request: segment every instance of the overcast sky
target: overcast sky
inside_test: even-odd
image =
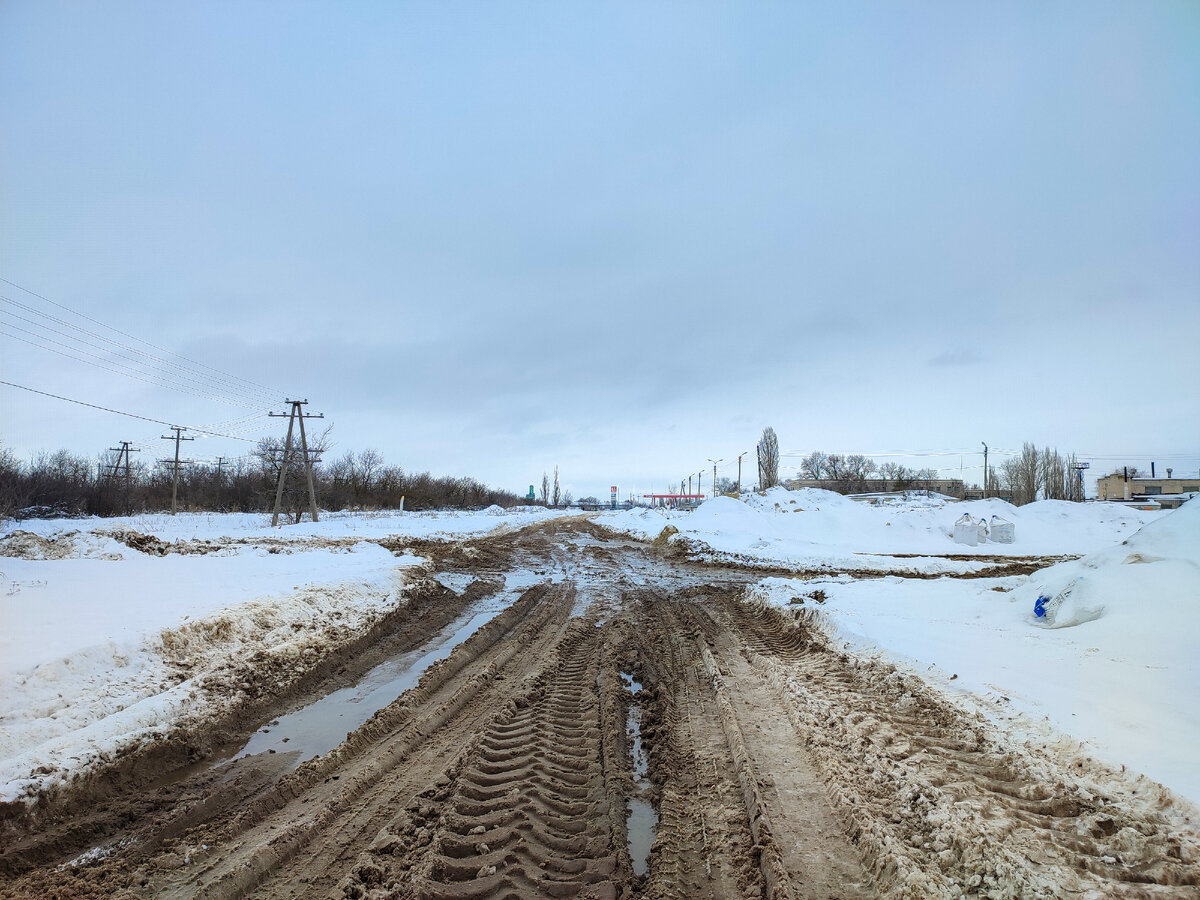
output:
[[[164,421],[204,426],[261,411],[199,398],[51,353],[45,318],[11,301],[107,335],[100,322],[288,397],[305,397],[334,424],[335,452],[372,447],[407,469],[471,475],[520,492],[556,464],[575,496],[656,489],[751,448],[769,423],[787,451],[941,450],[949,454],[899,460],[944,468],[978,482],[980,441],[1004,450],[1030,441],[1097,456],[1097,469],[1150,458],[1195,473],[1200,453],[1200,3],[643,3],[69,3],[8,1],[0,5],[0,276],[92,318],[92,323],[1,282],[3,380]],[[144,442],[145,458],[169,450],[158,426],[0,386],[1,440],[21,455],[61,445],[90,455],[124,438]],[[211,437],[191,448],[201,458],[244,453],[250,445]],[[282,425],[266,418],[249,426],[251,438]]]

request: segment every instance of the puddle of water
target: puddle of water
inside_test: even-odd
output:
[[[434,580],[441,584],[456,594],[461,596],[476,579],[473,575],[464,573],[454,573],[440,572],[434,575]]]
[[[645,874],[648,869],[648,857],[655,838],[658,817],[650,802],[636,794],[628,799],[627,830],[627,842],[634,872],[639,875]],[[633,779],[636,791],[640,796],[652,787],[648,777],[648,755],[642,742],[641,727],[642,709],[635,701],[628,706],[626,726],[627,735],[631,738],[631,754],[633,765]],[[620,676],[630,694],[635,697],[642,689],[643,685],[627,673],[621,672]]]
[[[334,748],[375,713],[415,686],[424,672],[434,663],[449,656],[452,651],[514,601],[517,594],[507,592],[474,606],[449,625],[431,641],[420,648],[386,661],[367,672],[357,684],[333,692],[259,730],[235,756],[252,755],[272,751],[291,756],[291,769]]]
[[[634,873],[643,876],[648,870],[648,858],[654,839],[658,817],[651,804],[645,800],[631,797],[628,802],[629,810],[627,820],[628,846]]]

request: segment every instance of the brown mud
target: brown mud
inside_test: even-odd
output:
[[[27,817],[8,820],[0,885],[1,897],[665,898],[1200,897],[1200,838],[1184,807],[1168,793],[1079,757],[1019,743],[916,677],[839,651],[804,610],[774,610],[746,601],[746,590],[762,573],[687,561],[667,549],[613,537],[577,520],[556,520],[522,532],[452,544],[404,544],[442,569],[477,576],[476,593],[496,589],[500,575],[519,572],[531,587],[333,750],[290,770],[281,754],[259,754],[222,767],[196,766],[190,755],[145,755],[137,766],[101,774]],[[334,652],[307,687],[311,695],[354,679],[372,660],[428,639],[469,600],[428,586],[366,645]],[[648,797],[658,818],[648,860],[632,858],[627,824],[633,798]],[[230,747],[300,695],[257,698],[254,715],[213,728]],[[635,777],[628,713],[636,702],[649,788]],[[641,684],[635,699],[622,675]]]

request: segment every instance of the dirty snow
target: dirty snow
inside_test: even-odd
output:
[[[1191,502],[1174,512],[1154,514],[1146,525],[1123,541],[1122,529],[1112,528],[1109,545],[1079,559],[1052,566],[1030,575],[1000,579],[940,579],[919,581],[895,577],[871,580],[766,578],[752,592],[770,603],[814,609],[829,630],[858,652],[882,653],[978,702],[985,712],[1028,740],[1043,744],[1067,733],[1097,757],[1142,773],[1200,804],[1200,597],[1200,503]],[[1101,504],[1083,504],[1074,519],[1093,530],[1105,512]],[[1070,588],[1051,618],[1034,615],[1038,597],[1055,598]],[[1021,541],[1022,521],[1037,520],[1023,508],[1007,518],[1017,522],[1017,540]],[[1056,546],[1080,546],[1061,536]],[[1044,552],[1036,542],[1027,552]]]
[[[269,517],[256,514],[144,515],[110,519],[6,521],[0,536],[4,556],[0,556],[0,800],[12,800],[57,782],[148,737],[164,734],[174,722],[203,714],[202,678],[260,651],[301,660],[366,626],[399,603],[408,572],[423,561],[413,556],[397,557],[364,537],[458,538],[519,527],[554,513],[526,507],[499,517],[494,511],[470,512],[325,514],[321,522],[272,528]],[[280,553],[252,545],[233,545],[205,555],[147,555],[113,539],[111,534],[131,530],[167,541],[264,537],[299,542]],[[339,547],[305,546],[306,539],[340,539]]]

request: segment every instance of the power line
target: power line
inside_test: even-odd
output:
[[[172,427],[172,424],[166,421],[118,410],[39,390],[0,379],[0,384],[87,407],[132,418]],[[190,430],[202,431],[209,436],[229,438],[255,444],[255,440],[228,434],[223,434],[202,429],[198,429],[193,426],[180,426]]]
[[[137,370],[81,349],[63,343],[5,322],[0,322],[0,329],[14,329],[91,358],[86,359],[7,332],[1,331],[7,337],[79,362],[155,386],[176,390],[201,399],[227,403],[248,408],[256,407],[245,401],[198,393],[184,385],[161,376],[154,380],[134,374]],[[203,390],[203,385],[195,385]]]
[[[0,276],[0,282],[5,283],[79,317],[130,339],[198,366],[266,391],[270,395],[277,396],[284,393],[252,381],[215,368],[184,356],[123,331],[68,307],[6,278]]]
[[[0,300],[18,308],[96,339],[147,358],[178,370],[188,379],[201,383],[205,381],[213,383],[202,385],[207,389],[227,390],[239,393],[249,399],[256,399],[271,405],[277,401],[277,396],[252,388],[245,388],[233,381],[205,374],[130,346],[56,317],[0,294]],[[106,347],[101,347],[74,336],[7,311],[2,310],[3,314],[83,344],[111,353],[144,366],[142,361],[118,354]]]

